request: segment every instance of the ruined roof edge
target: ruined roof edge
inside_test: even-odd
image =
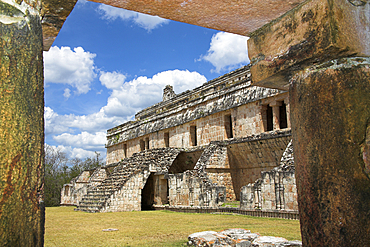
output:
[[[234,76],[247,71],[249,72],[250,67],[251,66],[247,65],[214,79],[209,81],[198,87],[191,90],[188,90],[177,95],[170,100],[160,102],[144,109],[138,112],[135,116],[135,120],[126,122],[122,124],[107,130],[107,134],[108,136],[118,132],[124,128],[146,118],[155,116],[162,115],[166,112],[173,112],[178,106],[176,108],[176,103],[178,103],[182,100],[188,100],[190,96],[196,92],[200,92],[199,93],[198,97],[192,97],[187,103],[195,100],[201,97],[211,99],[220,95],[215,92],[210,92],[202,94],[202,93],[211,88],[226,82],[231,76]],[[240,83],[245,80],[241,80],[224,87],[223,89],[231,87]],[[248,72],[248,81],[250,75]],[[212,95],[213,93],[214,97],[208,97]]]

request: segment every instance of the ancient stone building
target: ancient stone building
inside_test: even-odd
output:
[[[370,246],[370,217],[367,217],[370,210],[370,163],[369,159],[370,141],[370,89],[369,85],[370,71],[370,10],[369,0],[272,0],[260,1],[252,0],[204,1],[200,0],[180,1],[93,0],[93,1],[187,23],[248,36],[248,47],[253,85],[275,88],[289,91],[293,138],[295,145],[295,156],[302,242],[304,246],[354,246]],[[44,185],[43,144],[43,75],[42,50],[49,48],[77,0],[54,1],[48,0],[41,1],[30,0],[26,1],[2,1],[3,12],[0,25],[1,34],[5,41],[1,43],[0,56],[2,60],[1,79],[2,95],[0,103],[3,118],[0,123],[1,143],[1,177],[5,185],[0,187],[2,198],[0,205],[0,243],[9,246],[43,246],[44,222],[43,189]]]
[[[149,209],[160,205],[182,206],[219,207],[226,201],[240,200],[242,187],[254,182],[261,177],[261,172],[267,172],[279,165],[284,151],[291,138],[289,115],[288,93],[280,90],[251,86],[249,66],[245,66],[206,83],[195,89],[176,95],[171,86],[165,87],[162,101],[137,113],[134,121],[130,121],[107,131],[107,165],[94,171],[86,171],[62,189],[62,205],[77,205],[79,210],[98,212]],[[293,195],[294,203],[284,203],[283,197],[275,197],[271,200],[280,201],[260,206],[246,206],[250,209],[297,210],[294,171],[289,182],[294,189]],[[275,189],[283,191],[284,186],[270,188],[266,193],[275,195]],[[242,198],[248,197],[243,191]],[[280,175],[282,180],[285,175]]]

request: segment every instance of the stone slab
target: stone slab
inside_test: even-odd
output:
[[[253,33],[248,41],[248,50],[251,61],[252,84],[272,88],[276,88],[284,90],[288,90],[290,84],[289,79],[297,71],[305,68],[310,64],[328,60],[339,57],[356,55],[357,56],[370,56],[370,46],[368,41],[370,38],[370,4],[366,4],[366,1],[359,1],[343,0],[331,1],[313,0],[305,3],[276,20],[272,22]]]
[[[156,15],[164,18],[187,23],[208,28],[229,32],[242,35],[247,35],[252,32],[289,11],[305,0],[266,0],[262,1],[250,0],[238,1],[240,0],[230,0],[226,1],[220,0],[163,0],[159,1],[147,0],[92,0],[95,2],[103,3],[109,5],[139,12],[152,15]]]

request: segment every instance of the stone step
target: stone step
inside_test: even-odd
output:
[[[160,149],[156,150],[146,150],[146,151],[134,154],[132,157],[125,159],[113,169],[112,173],[99,185],[87,191],[87,193],[82,199],[78,210],[90,212],[98,212],[104,205],[109,197],[116,191],[122,188],[127,181],[134,175],[142,172],[146,169],[155,161],[156,164],[162,164],[162,166],[173,161],[174,157],[172,153],[167,151],[169,149]]]

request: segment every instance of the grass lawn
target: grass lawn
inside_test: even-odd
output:
[[[118,213],[87,213],[74,211],[74,207],[51,207],[46,209],[45,246],[82,246],[87,247],[98,246],[183,246],[187,241],[187,237],[192,233],[209,230],[219,231],[230,228],[244,228],[264,235],[285,237],[289,240],[301,240],[300,236],[299,221],[282,219],[264,218],[236,215],[202,214],[178,213],[166,211],[120,212]],[[114,228],[120,230],[111,232],[103,232],[102,229]]]

